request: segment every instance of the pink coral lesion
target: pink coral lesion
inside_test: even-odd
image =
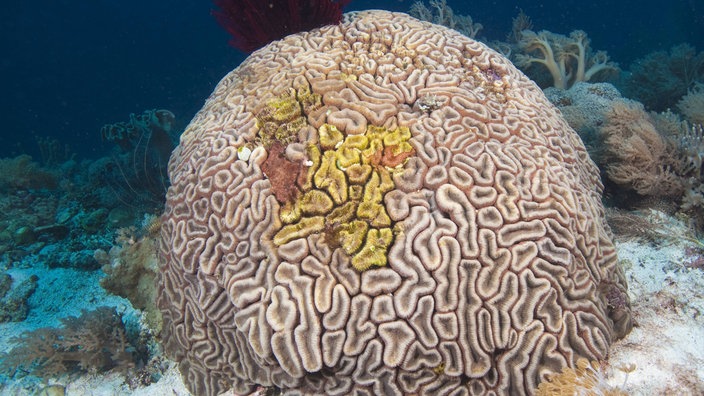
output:
[[[411,148],[412,149],[407,151],[399,150],[399,145],[393,145],[384,147],[383,152],[379,161],[380,164],[386,167],[393,168],[398,166],[404,164],[407,159],[415,155],[415,150]]]
[[[271,184],[272,192],[278,202],[283,204],[292,202],[296,200],[301,192],[297,186],[300,176],[305,173],[306,167],[302,162],[297,162],[289,160],[285,155],[285,145],[275,140],[269,149],[267,158],[261,167],[263,172],[269,180]]]

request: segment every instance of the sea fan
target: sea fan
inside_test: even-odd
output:
[[[271,0],[267,1],[257,0],[214,0],[214,4],[220,9],[212,12],[218,22],[232,37],[229,44],[244,52],[251,52],[273,41],[294,33],[310,30],[314,28],[340,22],[343,8],[351,0]]]

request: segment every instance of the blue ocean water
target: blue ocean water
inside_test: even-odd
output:
[[[0,158],[26,153],[38,157],[37,137],[50,137],[67,144],[78,157],[95,158],[105,154],[110,146],[101,142],[100,129],[103,125],[127,120],[129,114],[156,108],[169,109],[175,114],[180,127],[185,126],[220,79],[246,57],[227,45],[228,37],[211,16],[212,2],[179,0],[159,2],[101,0],[86,2],[60,0],[28,2],[13,0],[4,6],[0,18],[0,85],[4,89],[0,117],[3,121],[0,144]],[[655,50],[665,50],[678,43],[688,42],[700,51],[704,50],[704,3],[695,0],[657,1],[546,1],[542,2],[449,0],[448,4],[459,14],[468,14],[485,26],[480,35],[490,40],[502,40],[510,30],[512,17],[521,9],[532,18],[535,28],[566,34],[575,29],[585,30],[591,39],[593,48],[604,50],[623,68],[635,59]],[[413,1],[395,0],[353,0],[345,10],[377,8],[407,12]]]

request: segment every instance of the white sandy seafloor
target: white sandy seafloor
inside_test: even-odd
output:
[[[701,247],[702,241],[693,241],[691,234],[684,225],[657,212],[651,212],[649,217],[658,224],[658,232],[662,237],[656,244],[631,241],[617,242],[619,258],[624,261],[632,307],[636,325],[629,335],[612,346],[609,364],[614,369],[610,383],[622,386],[631,395],[704,395],[704,270],[687,267],[693,258],[686,252],[686,248]],[[635,370],[628,374],[618,368],[635,364]]]
[[[686,267],[688,256],[685,248],[696,246],[686,228],[674,219],[651,212],[650,217],[658,217],[663,238],[655,242],[627,241],[617,240],[618,255],[625,265],[633,311],[637,325],[627,337],[613,345],[609,365],[609,383],[633,395],[704,395],[704,271]],[[100,275],[65,269],[39,270],[24,270],[16,269],[9,272],[18,282],[35,272],[40,278],[37,290],[30,299],[30,315],[25,322],[0,324],[0,353],[11,349],[9,338],[22,332],[40,327],[58,325],[58,318],[71,315],[78,316],[81,309],[92,309],[102,305],[116,306],[119,312],[124,312],[126,321],[139,321],[139,316],[124,299],[106,294],[98,283]],[[170,365],[159,381],[145,387],[130,390],[121,374],[85,375],[74,378],[59,378],[46,382],[31,377],[27,377],[0,384],[0,395],[34,395],[46,385],[57,384],[65,387],[66,395],[88,395],[101,396],[124,395],[189,395],[174,365]],[[635,368],[627,374],[625,367]]]

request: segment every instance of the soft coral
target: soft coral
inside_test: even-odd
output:
[[[260,0],[214,0],[214,4],[221,9],[213,11],[214,16],[221,26],[230,33],[232,37],[230,45],[244,52],[251,52],[273,41],[294,33],[308,30],[325,25],[338,23],[341,19],[343,7],[352,0],[272,0],[268,1]]]
[[[589,47],[589,40],[585,32],[580,30],[573,31],[569,37],[543,30],[537,33],[530,30],[522,30],[518,48],[521,52],[515,56],[516,63],[520,66],[526,67],[534,63],[541,64],[547,68],[553,80],[554,87],[564,89],[571,87],[577,81],[591,81],[598,72],[605,71],[615,71],[619,69],[615,63],[609,62],[607,54],[603,51],[592,53]]]

